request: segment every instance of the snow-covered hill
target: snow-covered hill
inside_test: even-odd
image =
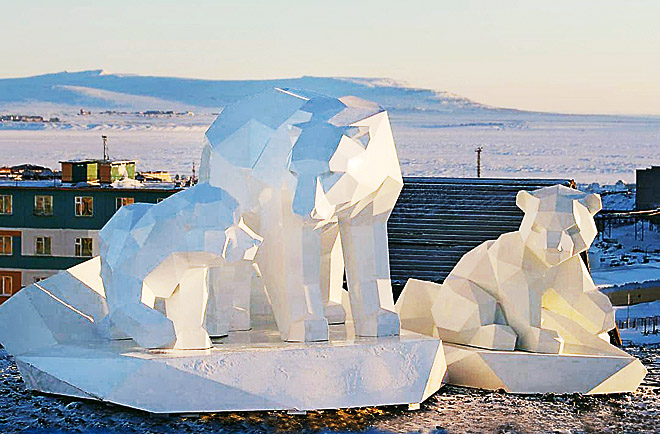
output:
[[[291,88],[302,88],[334,96],[353,95],[376,101],[389,109],[432,111],[446,112],[496,110],[449,93],[423,89],[410,88],[393,81],[384,79],[306,77],[287,79],[259,80],[207,80],[114,74],[101,70],[68,73],[64,72],[22,78],[0,79],[0,110],[6,111],[12,108],[28,108],[33,111],[47,107],[49,112],[69,109],[170,110],[198,109],[218,110],[227,104],[244,96],[274,87]]]

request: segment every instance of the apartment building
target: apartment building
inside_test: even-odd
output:
[[[120,207],[137,202],[156,203],[181,189],[170,183],[136,184],[131,188],[116,187],[110,184],[73,184],[54,179],[34,181],[0,181],[0,304],[23,287],[84,261],[98,254],[98,232]]]

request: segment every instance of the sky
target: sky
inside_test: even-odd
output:
[[[0,78],[27,76],[53,72],[104,69],[112,72],[213,79],[253,79],[310,76],[373,77],[390,78],[413,86],[447,91],[493,106],[568,113],[660,114],[660,1],[656,0],[423,0],[393,1],[386,0],[264,1],[196,0],[30,1],[0,0]]]

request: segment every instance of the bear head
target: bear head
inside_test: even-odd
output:
[[[227,106],[206,133],[207,144],[203,154],[200,180],[228,190],[245,209],[244,202],[251,203],[254,198],[264,199],[268,196],[255,193],[255,184],[264,190],[280,189],[290,195],[292,211],[303,218],[330,221],[339,212],[370,196],[391,178],[401,185],[403,181],[387,112],[376,103],[349,96],[337,98],[302,90],[272,89],[265,92],[250,96]],[[238,177],[234,173],[245,173],[244,178]]]
[[[593,217],[602,207],[600,196],[596,194],[590,194],[560,185],[556,185],[529,192],[522,190],[517,193],[516,204],[524,213],[524,217],[520,227],[520,231],[527,246],[543,261],[551,267],[587,250],[596,237],[597,231]]]

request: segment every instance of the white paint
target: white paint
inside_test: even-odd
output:
[[[387,113],[375,104],[352,97],[336,99],[314,94],[275,90],[246,99],[225,109],[208,132],[200,183],[157,204],[135,204],[121,207],[99,233],[100,256],[24,289],[0,307],[0,321],[16,325],[18,332],[0,329],[0,341],[16,359],[28,387],[49,393],[94,398],[158,413],[187,413],[247,410],[303,410],[420,403],[440,388],[447,369],[440,339],[411,332],[401,333],[390,284],[386,222],[402,187],[402,178]],[[340,288],[345,269],[350,293]],[[208,333],[225,338],[214,347]],[[347,324],[330,327],[325,316]],[[250,329],[252,306],[258,328]]]
[[[309,92],[275,89],[242,100],[225,108],[207,132],[208,142],[203,152],[201,179],[230,193],[238,202],[241,215],[251,228],[264,239],[255,258],[282,338],[288,341],[323,341],[328,339],[328,323],[343,322],[347,314],[341,303],[343,273],[346,269],[352,315],[359,335],[366,336],[398,335],[399,321],[395,312],[389,274],[386,223],[402,187],[402,176],[387,113],[376,104],[353,97],[333,98]],[[245,273],[240,292],[249,293],[252,277]]]
[[[593,215],[601,209],[600,196],[554,185],[533,192],[519,191],[516,203],[525,213],[520,230],[502,235],[496,241],[487,241],[464,255],[441,285],[412,279],[407,284],[397,304],[404,328],[439,337],[448,343],[461,344],[460,350],[447,350],[450,383],[496,389],[500,388],[519,393],[572,392],[589,393],[615,393],[635,390],[647,372],[638,360],[610,344],[606,332],[614,328],[614,311],[608,298],[597,290],[579,254],[588,249],[597,235]],[[554,372],[552,385],[545,380],[515,376],[527,369],[529,375]],[[558,355],[544,358],[523,355],[529,353]],[[584,371],[589,371],[593,377],[580,375]],[[618,373],[627,365],[625,376]]]

